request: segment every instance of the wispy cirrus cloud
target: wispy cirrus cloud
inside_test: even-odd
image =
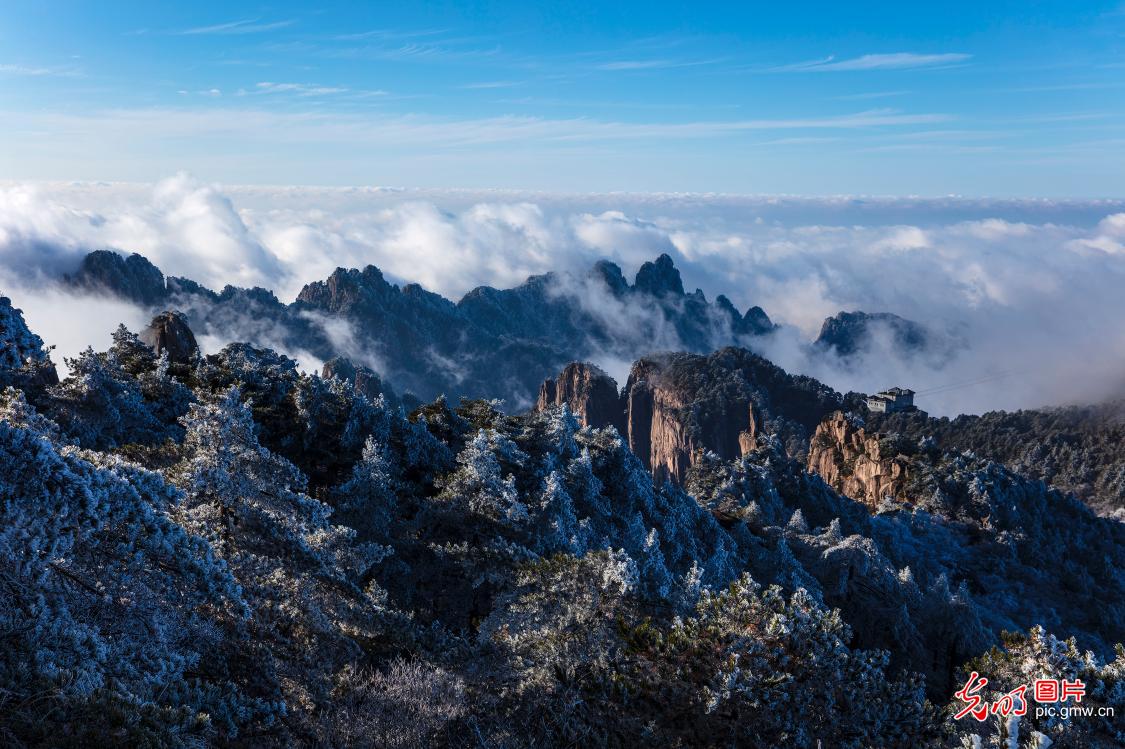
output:
[[[440,36],[448,33],[448,29],[438,29],[407,30],[385,29],[374,29],[363,31],[332,35],[332,40],[345,41],[390,40]]]
[[[389,92],[382,90],[374,90],[366,89],[358,90],[343,86],[337,86],[295,82],[276,82],[264,81],[256,83],[252,90],[241,89],[237,94],[245,96],[252,93],[263,94],[286,94],[304,97],[310,97],[344,95],[363,98],[370,97],[386,96]]]
[[[466,90],[477,90],[498,89],[515,87],[523,85],[521,81],[501,80],[495,81],[484,81],[465,84],[458,88]]]
[[[263,21],[259,18],[245,19],[205,26],[191,28],[176,32],[181,35],[239,35],[263,33],[291,26],[296,22],[292,19],[273,21]]]
[[[895,97],[907,95],[913,92],[906,90],[894,90],[892,91],[883,91],[865,92],[835,96],[834,99],[842,101],[860,101]]]
[[[69,129],[79,127],[83,132],[113,141],[175,137],[200,137],[221,136],[228,140],[278,143],[329,142],[358,146],[438,148],[520,142],[544,145],[602,142],[693,140],[732,137],[759,131],[853,130],[944,123],[954,118],[944,113],[912,113],[891,109],[876,109],[831,116],[726,120],[702,120],[679,123],[507,116],[475,118],[445,118],[422,115],[385,115],[379,116],[306,112],[285,113],[253,108],[171,108],[155,109],[106,110],[81,114],[21,114],[22,121],[41,127]],[[300,84],[265,83],[262,91],[303,92]]]
[[[74,68],[53,67],[47,66],[36,66],[8,63],[10,64],[0,64],[0,74],[7,75],[39,77],[79,77],[83,74]]]
[[[334,94],[347,92],[348,88],[335,86],[327,86],[303,83],[283,82],[272,82],[267,81],[255,83],[255,90],[261,93],[291,93],[301,95],[310,96]]]
[[[833,72],[883,70],[898,70],[948,67],[963,64],[972,58],[971,54],[957,53],[924,54],[905,52],[898,53],[868,54],[853,58],[839,59],[832,55],[822,59],[784,65],[770,68],[771,72]]]
[[[595,65],[596,69],[604,71],[630,71],[655,70],[702,66],[716,63],[719,60],[681,60],[659,59],[629,59],[625,60],[615,60]]]

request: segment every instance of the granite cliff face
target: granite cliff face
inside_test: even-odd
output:
[[[622,433],[626,432],[624,413],[620,396],[615,381],[595,365],[575,362],[567,365],[556,379],[546,379],[541,386],[536,405],[536,411],[544,411],[551,407],[566,404],[582,426],[601,426],[612,425]]]
[[[810,444],[807,465],[808,469],[818,474],[837,491],[846,496],[862,501],[872,510],[876,510],[884,499],[905,501],[911,460],[894,449],[895,441],[886,439],[880,434],[868,432],[845,413],[839,411],[830,415],[817,427]]]
[[[760,420],[751,398],[736,397],[727,403],[709,396],[695,383],[686,381],[674,368],[679,363],[647,358],[635,363],[626,386],[626,408],[627,436],[630,447],[650,469],[657,481],[668,480],[681,484],[690,468],[700,462],[704,450],[710,450],[725,459],[737,457],[754,449]]]
[[[844,397],[811,378],[790,375],[761,357],[743,349],[728,347],[709,355],[665,354],[642,358],[634,364],[623,392],[612,406],[608,393],[616,393],[616,383],[600,372],[594,378],[584,364],[570,364],[557,379],[544,382],[537,408],[541,410],[566,402],[573,412],[586,414],[585,425],[617,427],[633,451],[658,479],[682,483],[690,470],[701,462],[705,453],[712,453],[727,461],[755,450],[760,433],[777,434],[791,454],[803,456],[812,430],[824,415],[841,407]],[[610,418],[616,415],[623,417],[623,424]]]

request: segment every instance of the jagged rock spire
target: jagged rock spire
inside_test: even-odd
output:
[[[654,296],[663,296],[667,295],[684,296],[684,289],[679,271],[675,267],[673,261],[667,253],[661,255],[653,262],[645,262],[640,268],[637,273],[634,285],[635,290],[646,292]]]
[[[152,347],[158,355],[167,351],[170,362],[177,364],[188,364],[200,349],[184,315],[177,311],[166,311],[153,318],[149,325],[139,336],[142,341]]]

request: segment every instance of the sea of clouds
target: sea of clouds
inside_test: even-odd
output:
[[[337,267],[378,266],[393,281],[415,283],[454,299],[480,284],[507,288],[546,270],[580,273],[600,258],[615,260],[629,276],[642,263],[666,251],[681,269],[687,289],[701,288],[709,298],[725,293],[741,310],[757,303],[786,328],[759,348],[780,366],[820,378],[837,389],[870,392],[895,384],[937,392],[919,397],[919,405],[938,415],[1095,401],[1125,393],[1125,201],[761,197],[716,195],[563,194],[370,188],[219,187],[180,174],[154,185],[85,183],[0,183],[0,290],[24,310],[31,327],[66,357],[89,345],[104,347],[119,321],[139,330],[148,314],[120,301],[71,293],[56,282],[91,250],[106,248],[142,253],[169,275],[187,276],[217,290],[226,285],[267,287],[289,302],[306,282],[323,279]],[[853,363],[811,353],[809,345],[824,318],[840,311],[894,312],[965,342],[950,361],[901,356],[880,337]],[[240,337],[236,330],[204,342],[209,349]],[[620,377],[622,362],[602,362]]]

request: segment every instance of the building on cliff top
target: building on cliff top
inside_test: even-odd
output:
[[[888,413],[915,410],[913,401],[914,391],[897,387],[893,387],[866,398],[866,404],[869,410],[873,412]]]

